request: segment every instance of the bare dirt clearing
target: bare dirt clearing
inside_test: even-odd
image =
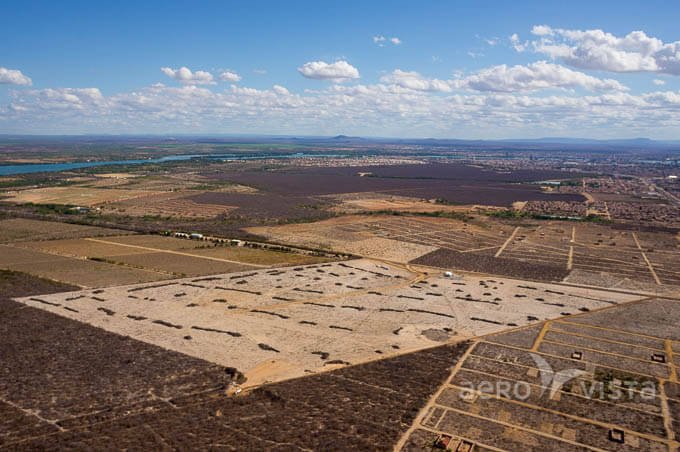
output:
[[[250,385],[279,380],[331,369],[338,365],[354,364],[452,341],[634,300],[636,296],[534,283],[527,285],[515,280],[469,277],[459,280],[415,274],[395,266],[368,260],[360,260],[216,275],[146,284],[24,298],[21,302],[122,334],[223,365],[234,365],[252,378]]]
[[[639,232],[617,229],[609,225],[580,222],[536,220],[517,223],[505,222],[489,217],[465,220],[419,216],[354,215],[336,218],[315,223],[249,228],[248,231],[274,240],[347,252],[399,262],[411,262],[448,269],[486,273],[550,281],[564,281],[579,284],[654,292],[674,292],[680,285],[680,271],[674,263],[680,261],[680,248],[674,235],[661,232]]]

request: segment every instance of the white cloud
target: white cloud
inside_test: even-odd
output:
[[[598,70],[614,72],[650,72],[680,75],[680,41],[665,43],[660,39],[649,36],[643,31],[634,31],[622,37],[616,36],[599,29],[583,30],[554,29],[546,25],[533,26],[532,33],[540,38],[532,42],[535,51],[549,56],[554,59],[558,59],[571,66],[582,69]]]
[[[197,71],[193,72],[188,68],[184,66],[178,69],[174,69],[167,67],[162,67],[161,70],[164,74],[184,85],[202,85],[215,84],[214,78],[211,73],[204,71]]]
[[[546,25],[536,25],[532,27],[532,29],[531,33],[538,36],[548,36],[553,34],[552,28]]]
[[[627,88],[617,81],[612,79],[601,79],[554,64],[543,61],[539,61],[525,66],[520,65],[512,66],[500,65],[484,69],[464,79],[464,84],[469,88],[480,91],[515,92],[554,88],[582,88],[593,91],[625,91]]]
[[[417,91],[444,92],[450,92],[455,89],[463,89],[488,92],[521,92],[548,89],[568,89],[581,88],[591,91],[627,91],[626,87],[616,80],[610,79],[600,79],[556,64],[540,61],[524,66],[520,65],[512,66],[500,65],[487,68],[467,76],[462,75],[449,80],[429,79],[416,72],[403,71],[398,69],[380,78],[381,82]]]
[[[411,71],[404,71],[397,69],[390,74],[382,76],[380,81],[384,83],[391,84],[404,88],[417,91],[446,92],[452,91],[451,83],[448,81],[436,79],[427,79],[417,72]]]
[[[219,76],[220,81],[233,82],[238,82],[241,80],[241,76],[234,72],[229,70],[225,70],[227,71],[222,71]]]
[[[662,86],[666,84],[665,80],[659,79],[654,79],[653,82],[653,84],[658,86]]]
[[[389,38],[382,35],[375,35],[372,39],[374,43],[380,47],[384,47],[386,43],[389,43],[396,46],[402,44],[402,40],[400,38],[396,37],[389,37]]]
[[[20,70],[5,69],[4,67],[0,67],[0,84],[7,84],[28,86],[32,85],[32,80],[28,77],[23,74]]]
[[[289,95],[290,93],[288,89],[280,85],[274,85],[272,88],[272,89],[276,94],[283,95]]]
[[[416,73],[401,71],[392,75],[399,78],[401,84],[383,82],[371,85],[331,85],[324,89],[297,94],[278,86],[263,90],[233,85],[229,90],[215,90],[197,85],[167,86],[159,84],[133,91],[104,96],[97,88],[30,89],[10,91],[11,103],[0,107],[0,123],[6,132],[73,133],[121,133],[234,132],[308,134],[333,134],[340,130],[359,135],[467,137],[492,137],[566,135],[623,136],[648,135],[672,138],[680,121],[680,91],[660,91],[637,95],[621,91],[583,96],[567,90],[559,95],[532,95],[527,93],[475,92],[436,91],[436,80],[427,80]],[[455,80],[437,81],[446,85],[463,83]]]
[[[495,37],[491,38],[487,38],[483,40],[490,46],[496,46],[499,42],[499,38]]]
[[[510,37],[510,43],[514,50],[520,53],[525,51],[528,45],[528,42],[521,42],[521,41],[517,33],[513,33]]]
[[[319,61],[307,62],[297,70],[306,78],[321,80],[329,80],[339,82],[360,78],[358,69],[353,66],[346,61],[340,60],[333,63],[327,63],[323,61]]]
[[[260,75],[264,75],[268,73],[267,72],[265,69],[261,69],[257,68],[255,69],[253,69],[253,73]]]

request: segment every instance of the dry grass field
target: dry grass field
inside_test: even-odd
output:
[[[129,284],[188,276],[198,276],[233,272],[267,267],[305,264],[325,262],[326,258],[284,252],[222,245],[216,246],[210,242],[181,239],[151,235],[119,235],[114,236],[15,242],[2,248],[3,252],[0,256],[0,268],[27,272],[35,275],[85,287],[104,287],[112,285]],[[84,235],[88,232],[102,232],[95,228],[86,228],[80,232]],[[47,225],[32,222],[33,230]],[[58,232],[62,235],[68,235],[68,228]]]
[[[104,287],[117,284],[131,284],[143,282],[155,281],[172,277],[172,275],[155,271],[150,269],[134,268],[78,258],[74,258],[3,245],[0,245],[0,268],[8,270],[20,271],[44,278],[84,287]]]
[[[55,187],[31,189],[13,192],[8,193],[8,197],[3,200],[7,202],[18,203],[49,204],[59,204],[85,206],[89,207],[106,203],[117,202],[128,199],[151,195],[153,192],[142,190],[132,190],[112,188],[108,189],[92,188],[72,186],[74,187]]]
[[[126,231],[104,228],[48,221],[41,221],[15,218],[13,219],[0,220],[0,243],[18,242],[21,241],[50,240],[66,238],[91,237],[95,237],[127,234]]]

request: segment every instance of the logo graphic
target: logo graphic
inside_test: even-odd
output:
[[[530,353],[540,372],[541,385],[542,387],[541,395],[544,395],[546,389],[550,389],[549,397],[553,398],[556,393],[561,390],[564,385],[571,380],[586,374],[588,373],[586,371],[578,369],[566,369],[555,373],[549,363],[541,356],[537,354]]]

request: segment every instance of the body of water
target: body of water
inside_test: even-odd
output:
[[[173,161],[180,161],[198,158],[210,160],[246,160],[279,159],[310,157],[331,157],[338,158],[347,156],[340,154],[312,154],[296,153],[294,154],[249,155],[237,154],[203,155],[175,155],[152,159],[99,161],[63,163],[54,163],[36,164],[30,163],[24,164],[0,165],[0,176],[5,176],[34,173],[49,172],[56,172],[95,167],[117,165],[129,165],[155,163],[159,163]]]

